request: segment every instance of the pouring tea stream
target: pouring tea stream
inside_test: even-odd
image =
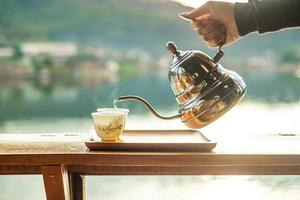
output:
[[[164,120],[171,120],[181,118],[181,120],[188,128],[201,128],[216,120],[228,111],[242,99],[246,91],[246,85],[241,76],[240,76],[235,72],[225,69],[222,65],[218,63],[223,55],[223,51],[219,48],[218,52],[213,59],[211,58],[203,52],[197,50],[185,51],[180,51],[173,42],[169,42],[165,45],[169,51],[174,56],[169,71],[169,78],[170,84],[178,104],[178,114],[171,116],[162,116],[154,109],[148,101],[140,97],[132,95],[121,96],[113,102],[116,107],[117,102],[134,101],[141,103],[153,114],[157,117]]]

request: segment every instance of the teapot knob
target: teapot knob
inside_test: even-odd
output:
[[[178,55],[181,53],[179,52],[177,47],[174,42],[171,41],[166,44],[166,49],[167,47],[168,51],[177,56]]]

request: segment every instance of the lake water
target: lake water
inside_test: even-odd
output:
[[[112,100],[120,95],[131,94],[142,96],[151,102],[156,109],[164,114],[175,114],[178,110],[166,75],[153,74],[143,75],[133,78],[124,77],[114,81],[97,83],[87,81],[80,84],[58,78],[45,83],[31,80],[13,80],[0,82],[0,133],[33,133],[50,132],[54,133],[67,132],[76,132],[87,133],[93,128],[90,113],[100,107],[112,107]],[[269,199],[273,200],[290,199],[298,199],[300,192],[300,176],[191,176],[183,177],[173,176],[151,177],[144,176],[128,177],[113,176],[115,177],[87,177],[87,199],[146,199],[171,199],[175,200],[208,198],[213,199]],[[228,138],[227,132],[246,135],[264,133],[278,133],[282,132],[300,134],[299,114],[300,110],[300,79],[292,73],[280,74],[259,74],[243,76],[248,86],[247,94],[243,101],[216,122],[201,130],[209,136],[223,135],[219,138]],[[0,200],[24,199],[22,200],[45,199],[43,185],[41,176],[0,176]],[[127,128],[159,128],[163,129],[184,128],[180,121],[161,121],[146,112],[143,106],[132,103],[121,105],[130,108],[130,114],[128,120]]]

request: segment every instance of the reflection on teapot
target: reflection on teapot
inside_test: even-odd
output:
[[[187,127],[194,128],[201,128],[216,120],[229,110],[242,99],[246,91],[246,86],[242,78],[236,73],[226,69],[218,63],[223,54],[222,50],[219,49],[219,51],[216,56],[212,59],[207,55],[200,51],[179,51],[173,42],[168,42],[166,46],[168,50],[172,53],[174,58],[169,71],[169,76],[170,84],[176,99],[179,105],[179,114],[172,116],[162,116],[156,112],[154,108],[143,98],[136,96],[122,96],[117,99],[116,102],[127,101],[136,101],[144,104],[148,110],[160,119],[169,120],[180,118]]]

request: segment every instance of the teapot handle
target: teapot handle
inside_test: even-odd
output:
[[[216,64],[217,64],[219,60],[223,57],[224,53],[225,52],[221,49],[224,44],[225,44],[227,36],[227,32],[225,32],[225,35],[223,41],[219,43],[221,44],[218,45],[218,51],[214,57],[213,57],[212,61]],[[198,20],[195,19],[190,19],[194,22]]]
[[[213,58],[213,60],[212,58],[213,62],[217,64],[222,57],[223,57],[224,53],[224,51],[220,48],[223,46],[219,46],[218,52],[216,54]]]
[[[227,36],[227,30],[225,33],[224,40],[221,42],[220,43],[218,46],[219,46],[218,52],[216,54],[213,58],[212,61],[216,64],[218,63],[223,56],[224,55],[224,51],[221,49],[224,44],[225,44]],[[191,20],[194,22],[198,21],[196,20],[198,19],[188,19]]]
[[[131,95],[127,95],[129,96],[120,96],[116,101],[115,99],[115,103],[125,101],[134,101],[142,103],[149,111],[157,117],[164,120],[171,120],[176,119],[181,117],[181,114],[179,114],[171,116],[163,116],[157,113],[153,107],[151,106],[149,102],[148,102],[144,99],[140,97]]]
[[[221,58],[223,57],[224,53],[225,52],[221,49],[224,44],[225,44],[227,36],[226,31],[225,33],[224,40],[219,44],[218,51],[215,56],[214,56],[212,60],[213,60],[214,63],[218,63]]]

